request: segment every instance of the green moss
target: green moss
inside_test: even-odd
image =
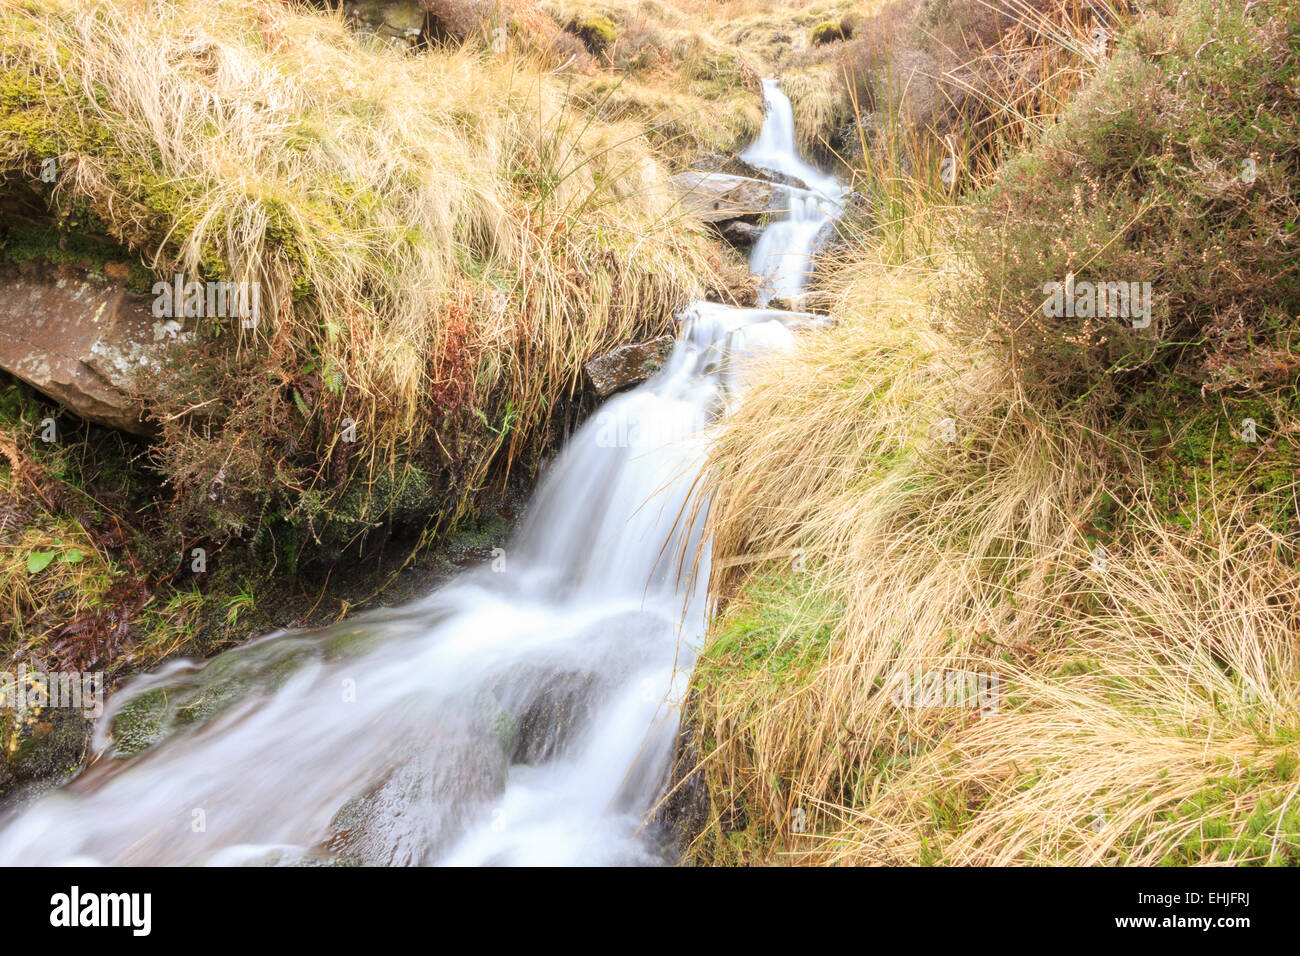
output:
[[[1300,809],[1289,805],[1286,795],[1254,797],[1254,793],[1263,783],[1258,774],[1248,773],[1243,776],[1211,779],[1204,788],[1156,817],[1157,826],[1174,827],[1187,822],[1190,827],[1177,846],[1161,861],[1163,865],[1180,866],[1232,861],[1271,865],[1295,865],[1300,862]]]
[[[156,689],[132,697],[114,716],[111,729],[112,741],[112,755],[116,757],[129,757],[139,753],[163,739],[167,736],[169,723],[168,719],[167,692],[162,689]]]
[[[111,263],[125,269],[127,274],[122,284],[131,291],[145,295],[152,288],[154,277],[131,252],[112,243],[91,238],[102,233],[92,217],[91,221],[70,223],[71,228],[60,228],[52,224],[18,223],[0,228],[0,261],[18,265],[33,261],[45,260],[56,265],[65,264],[87,267],[93,272],[103,275],[107,264]]]
[[[815,26],[811,33],[811,42],[815,45],[823,45],[848,39],[840,22],[832,21],[823,21]]]
[[[736,606],[714,630],[708,646],[696,665],[697,680],[706,684],[714,679],[731,680],[740,672],[763,673],[778,681],[793,681],[810,672],[823,658],[841,610],[807,588],[800,572],[772,569],[748,586],[740,596]]]
[[[570,22],[568,30],[580,38],[591,54],[600,54],[614,44],[617,38],[617,30],[612,20],[602,15],[591,15],[578,18]]]
[[[1169,521],[1189,528],[1207,525],[1223,509],[1250,509],[1253,519],[1285,536],[1295,532],[1292,494],[1300,478],[1300,448],[1290,435],[1300,413],[1300,390],[1293,384],[1264,393],[1243,389],[1204,398],[1197,389],[1172,379],[1154,384],[1134,395],[1129,405],[1128,425],[1139,435],[1153,504]],[[1093,520],[1105,527],[1110,522]]]

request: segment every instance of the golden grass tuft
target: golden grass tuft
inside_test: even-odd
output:
[[[341,17],[280,3],[183,0],[100,3],[34,0],[0,13],[0,73],[6,86],[0,134],[6,174],[27,175],[41,163],[40,144],[57,143],[61,170],[55,208],[89,207],[115,238],[137,250],[157,274],[259,281],[264,321],[251,335],[232,328],[205,331],[255,355],[283,397],[269,400],[308,412],[295,443],[314,444],[314,465],[288,483],[299,488],[317,486],[343,450],[362,475],[374,475],[426,440],[459,455],[446,423],[468,414],[487,425],[455,468],[456,483],[471,493],[500,447],[510,461],[529,445],[555,401],[575,388],[582,362],[597,352],[668,322],[674,310],[710,283],[714,258],[698,226],[679,215],[660,164],[637,127],[594,120],[570,107],[560,81],[522,54],[465,47],[414,55],[349,31]],[[357,421],[358,447],[341,449],[339,421]],[[213,396],[190,394],[180,408],[156,408],[168,418]],[[199,488],[213,476],[185,476]]]
[[[1138,497],[1116,529],[1104,535],[1092,523],[1124,452],[1073,411],[1050,413],[1024,402],[998,352],[953,337],[943,318],[964,275],[960,263],[932,261],[923,269],[856,260],[833,289],[842,327],[808,339],[793,357],[771,363],[720,435],[711,460],[716,589],[736,598],[715,626],[697,669],[695,718],[715,814],[693,849],[700,861],[916,864],[1293,862],[1300,846],[1300,661],[1296,656],[1298,572],[1289,542],[1247,519],[1248,503],[1204,513],[1190,531]],[[964,704],[900,708],[892,694],[896,674],[997,674],[997,711]],[[785,583],[785,596],[771,601],[773,577]]]

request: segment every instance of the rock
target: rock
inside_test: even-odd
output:
[[[763,233],[763,228],[741,220],[732,220],[722,224],[720,231],[722,238],[734,246],[739,247],[752,246]]]
[[[767,308],[781,311],[797,313],[802,311],[802,302],[791,298],[783,297],[772,297],[766,304]],[[803,296],[797,298],[801,300]]]
[[[693,694],[682,716],[677,737],[673,764],[662,799],[657,805],[650,822],[659,829],[678,858],[686,856],[689,847],[704,830],[710,820],[710,803],[708,787],[700,767],[699,751],[694,729],[697,700]],[[733,829],[738,829],[733,814],[727,813],[722,818],[723,823]]]
[[[671,181],[683,196],[683,207],[707,222],[720,222],[737,219],[756,219],[761,215],[785,209],[781,186],[764,180],[700,170],[690,170],[671,177]]]
[[[665,335],[648,341],[619,347],[601,356],[589,360],[583,368],[594,390],[602,397],[644,381],[660,368],[671,352],[675,341],[673,335]]]
[[[345,12],[359,31],[373,33],[414,44],[422,37],[425,25],[425,12],[417,0],[354,0],[344,4]]]
[[[143,420],[143,407],[130,396],[135,375],[160,371],[171,345],[189,338],[179,321],[154,318],[149,297],[130,294],[117,284],[89,273],[77,274],[65,271],[61,277],[19,274],[0,278],[0,366],[83,418],[136,434],[151,434],[152,426]]]
[[[513,764],[540,765],[562,753],[587,725],[606,696],[605,689],[600,687],[594,674],[578,672],[561,672],[550,675],[536,687],[536,695],[517,719],[517,734],[511,758]]]
[[[792,175],[756,166],[733,154],[713,153],[700,158],[694,165],[698,169],[713,173],[720,173],[761,180],[807,190],[808,186],[804,181]]]

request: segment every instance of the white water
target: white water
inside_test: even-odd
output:
[[[0,832],[0,864],[290,863],[306,859],[373,864],[627,864],[663,862],[665,853],[644,818],[663,791],[678,727],[679,707],[707,613],[708,548],[700,542],[704,508],[691,496],[706,448],[706,429],[742,392],[745,355],[791,345],[790,314],[698,303],[683,313],[681,338],[666,366],[647,383],[604,404],[547,471],[501,564],[467,573],[421,601],[308,634],[277,633],[203,663],[177,662],[130,683],[111,699],[95,740],[101,759],[78,779],[5,822]],[[760,242],[773,284],[788,295],[801,290],[815,234],[839,210],[840,185],[802,163],[794,152],[789,102],[769,80],[764,133],[746,156],[753,163],[800,176],[820,197],[796,202],[794,216],[769,227]],[[152,743],[135,757],[118,757],[121,749]]]
[[[740,157],[754,166],[794,177],[809,188],[783,187],[782,199],[788,213],[785,218],[770,225],[754,245],[749,264],[752,272],[763,277],[760,303],[780,296],[795,301],[806,284],[816,243],[829,222],[841,213],[847,189],[839,180],[812,167],[801,158],[796,147],[793,109],[775,79],[764,79],[763,86],[766,109],[765,121],[758,138]]]

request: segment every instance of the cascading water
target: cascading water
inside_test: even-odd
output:
[[[707,615],[708,546],[701,541],[704,508],[693,492],[706,449],[705,430],[741,392],[746,355],[791,345],[791,313],[697,303],[682,315],[682,334],[666,366],[644,385],[611,400],[579,431],[547,472],[504,556],[406,607],[367,614],[315,633],[277,633],[203,663],[176,662],[131,682],[110,700],[94,742],[102,757],[70,785],[39,800],[0,828],[0,864],[82,862],[117,864],[355,862],[370,864],[605,864],[662,862],[666,855],[643,821],[664,787],[678,725],[679,705]],[[791,215],[765,230],[753,259],[776,295],[800,292],[818,232],[840,211],[841,186],[801,161],[794,148],[791,106],[774,81],[764,81],[768,120],[746,160],[801,179],[810,190],[791,189]]]
[[[774,298],[783,297],[794,301],[805,286],[816,245],[829,224],[842,211],[846,187],[834,177],[821,172],[804,161],[797,151],[792,106],[775,79],[764,79],[763,86],[766,109],[765,121],[758,138],[740,157],[752,165],[802,182],[807,188],[788,186],[782,189],[782,203],[788,210],[786,217],[768,226],[755,244],[749,262],[751,271],[763,278],[759,301],[764,304]]]

